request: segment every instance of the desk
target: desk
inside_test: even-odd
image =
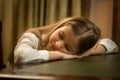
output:
[[[76,80],[80,79],[85,80],[99,80],[103,79],[105,80],[109,80],[113,79],[118,80],[120,79],[120,55],[115,54],[113,55],[103,55],[91,56],[84,58],[80,59],[66,60],[56,61],[45,63],[44,63],[37,65],[28,66],[20,69],[14,70],[12,74],[11,74],[14,78],[14,74],[16,77],[17,75],[19,79],[24,79],[19,77],[23,75],[25,77],[26,74],[26,80],[27,79],[31,79],[29,78],[32,77],[32,78],[35,77],[34,79],[37,79],[41,77],[44,79],[53,79],[58,80],[56,79],[65,80]],[[27,77],[27,76],[31,76],[30,77]],[[2,72],[1,74],[3,75]],[[2,77],[1,75],[0,77]]]

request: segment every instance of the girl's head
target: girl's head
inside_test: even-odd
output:
[[[100,37],[101,33],[100,29],[93,23],[89,20],[85,18],[75,17],[70,17],[72,18],[68,18],[63,20],[59,22],[57,26],[51,34],[49,38],[49,40],[47,45],[47,49],[50,50],[54,50],[59,51],[70,54],[77,54],[82,53],[88,50],[94,46]]]

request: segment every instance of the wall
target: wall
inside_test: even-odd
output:
[[[113,0],[91,0],[92,2],[91,1],[91,6],[90,19],[94,21],[96,24],[97,25],[101,28],[102,32],[102,37],[105,38],[105,37],[112,38],[112,23],[113,9]]]

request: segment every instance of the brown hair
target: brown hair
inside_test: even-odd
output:
[[[88,50],[94,46],[100,37],[101,35],[101,31],[94,23],[89,20],[85,18],[77,18],[79,19],[72,20],[67,22],[62,25],[62,26],[67,25],[71,25],[73,30],[76,35],[80,36],[79,40],[79,44],[78,42],[79,45],[79,48],[77,52],[78,53],[82,53]]]
[[[88,50],[94,46],[100,37],[101,36],[101,32],[99,28],[92,22],[88,19],[87,18],[77,17],[68,17],[70,18],[66,18],[54,24],[42,27],[37,28],[35,29],[31,29],[27,31],[33,32],[40,40],[40,34],[48,33],[49,34],[48,38],[49,40],[49,36],[57,29],[65,25],[71,25],[75,34],[80,36],[79,43],[79,48],[77,52],[78,53],[82,53]],[[47,45],[47,40],[46,43]],[[41,45],[40,43],[39,45]]]

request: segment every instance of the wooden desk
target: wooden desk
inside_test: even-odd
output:
[[[104,80],[102,79],[107,80],[119,80],[120,78],[120,55],[116,55],[117,54],[113,55],[105,55],[91,56],[84,58],[80,59],[66,60],[56,61],[52,62],[44,63],[38,65],[28,66],[21,69],[14,70],[12,74],[8,74],[15,78],[22,79],[50,79],[54,80],[52,79],[58,80],[56,79],[65,80],[76,80],[80,79],[85,80]],[[4,78],[6,77],[4,76],[5,77],[1,77],[4,75],[1,73],[0,77]],[[20,78],[21,77],[23,78]]]

